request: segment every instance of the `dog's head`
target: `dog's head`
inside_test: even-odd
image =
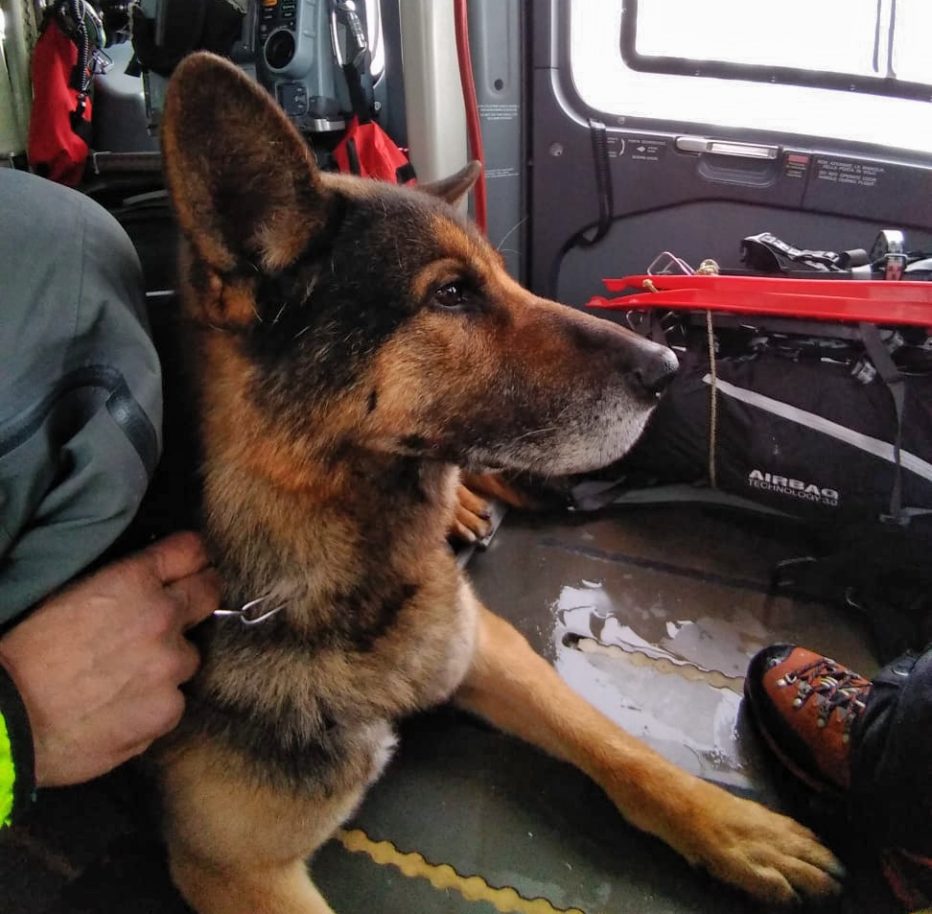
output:
[[[539,298],[522,288],[505,273],[500,256],[450,204],[466,193],[479,173],[475,163],[447,181],[413,190],[318,171],[312,152],[266,92],[222,59],[201,53],[185,59],[172,79],[165,105],[163,148],[167,179],[186,246],[183,280],[189,305],[202,324],[224,334],[249,367],[250,395],[289,446],[350,448],[440,459],[473,468],[502,467],[557,474],[584,471],[615,460],[634,443],[677,363],[671,352],[613,325]]]

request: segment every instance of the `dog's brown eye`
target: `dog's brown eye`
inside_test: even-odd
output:
[[[433,297],[434,303],[444,308],[461,308],[468,304],[469,300],[468,290],[463,282],[452,282],[444,285],[437,289]]]

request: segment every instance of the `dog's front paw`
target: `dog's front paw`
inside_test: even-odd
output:
[[[450,534],[452,538],[468,543],[473,543],[486,537],[492,532],[491,511],[489,504],[481,497],[460,483],[457,489],[457,499]]]
[[[684,831],[672,837],[671,844],[693,863],[706,869],[718,878],[768,902],[798,902],[804,897],[818,897],[839,893],[845,870],[841,864],[810,830],[788,817],[775,813],[756,803],[741,799],[704,782],[698,792],[699,807],[694,816],[683,820]]]

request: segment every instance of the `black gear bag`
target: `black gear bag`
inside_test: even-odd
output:
[[[678,488],[678,499],[716,502],[805,520],[822,537],[821,555],[803,557],[776,570],[776,583],[845,602],[884,622],[874,626],[883,656],[927,638],[932,598],[932,287],[928,283],[823,281],[795,286],[793,280],[694,276],[650,276],[612,282],[650,291],[597,304],[622,310],[628,327],[674,349],[681,366],[636,447],[598,481],[586,480],[572,490],[577,508],[649,499],[650,487]],[[849,320],[826,320],[827,315],[851,315]]]

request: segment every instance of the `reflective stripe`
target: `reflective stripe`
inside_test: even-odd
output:
[[[894,465],[896,461],[893,445],[889,442],[859,433],[818,415],[771,398],[718,379],[715,388],[721,393],[763,410],[837,439]],[[932,481],[932,464],[905,450],[901,450],[901,467],[928,481]],[[707,384],[711,384],[711,376],[707,374],[702,381]]]
[[[15,770],[12,755],[12,749],[5,718],[0,713],[0,827],[11,825],[11,819],[14,802],[14,788],[16,780]]]

